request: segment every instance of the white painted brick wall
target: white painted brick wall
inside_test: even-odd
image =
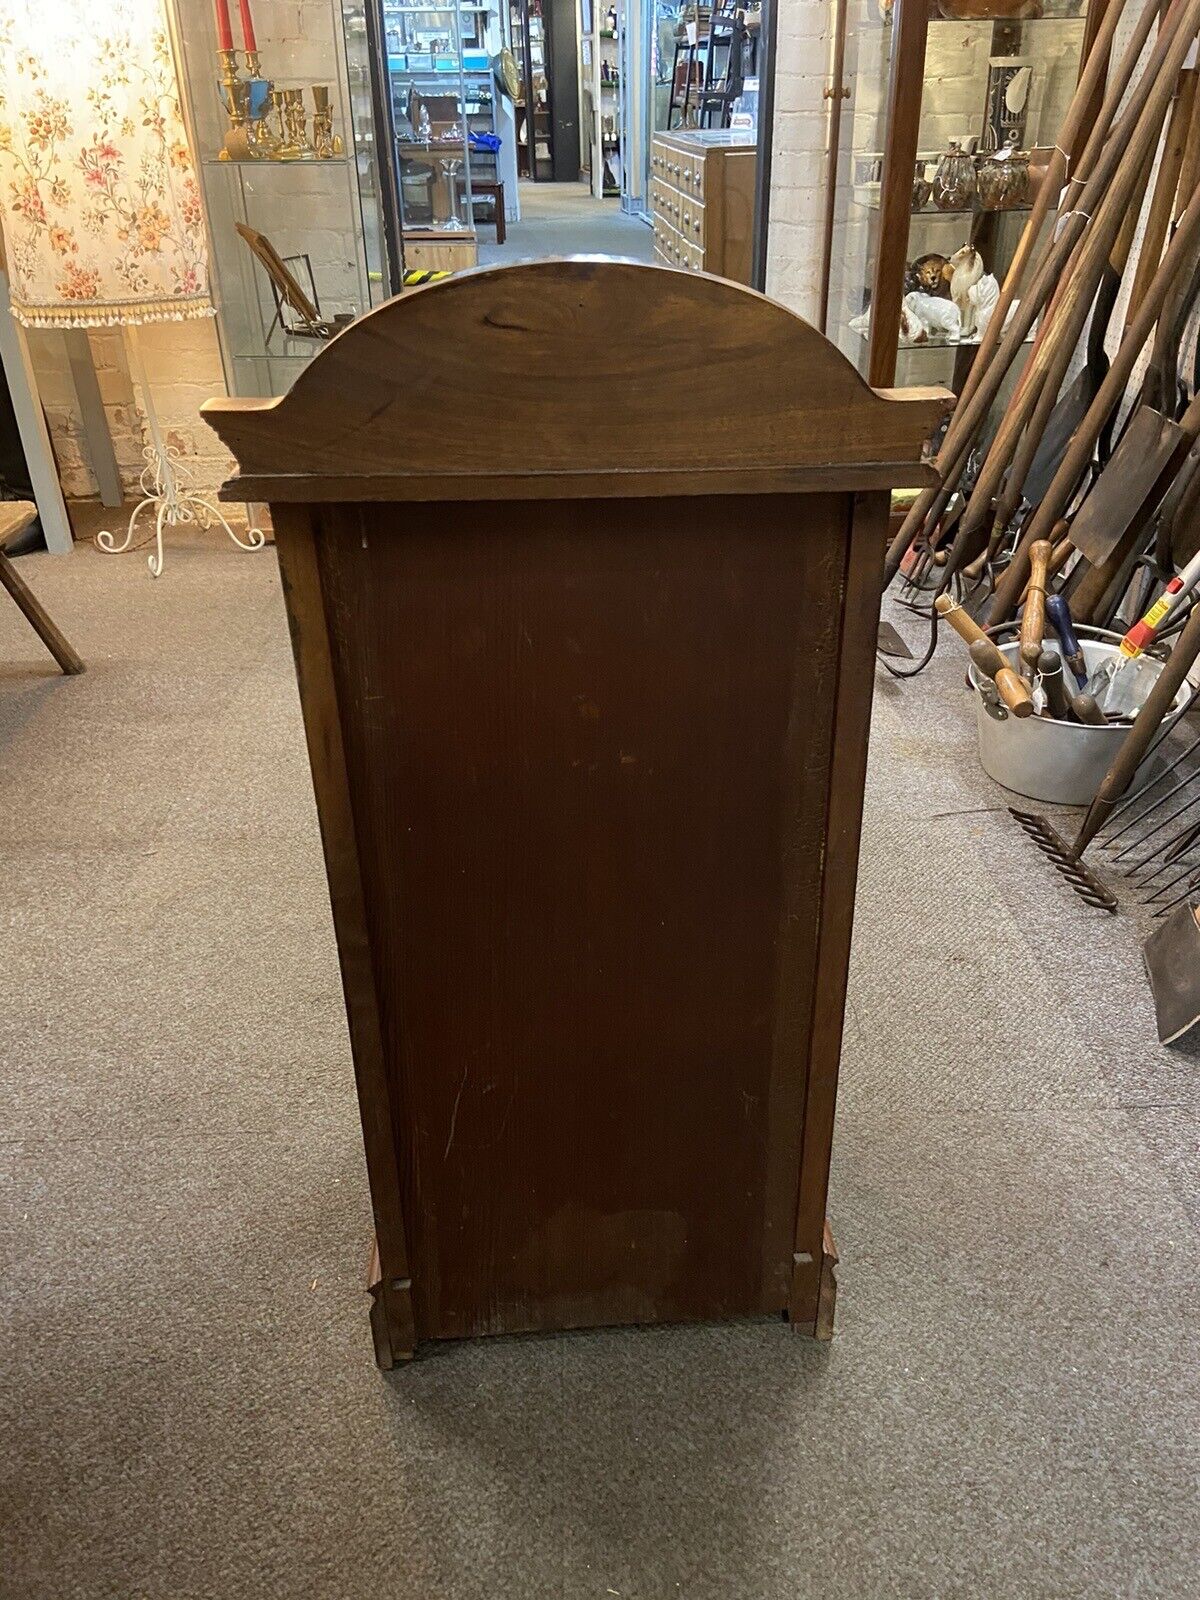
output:
[[[767,292],[810,320],[817,321],[824,214],[827,108],[821,92],[829,80],[831,8],[827,0],[788,0],[778,8],[771,197],[768,239]]]

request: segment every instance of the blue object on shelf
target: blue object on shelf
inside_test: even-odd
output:
[[[502,145],[502,139],[494,133],[470,131],[469,142],[473,149],[495,153],[499,151]]]

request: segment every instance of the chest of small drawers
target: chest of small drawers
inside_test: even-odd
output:
[[[744,283],[750,283],[754,216],[756,146],[745,134],[722,130],[694,130],[655,135],[651,152],[650,203],[655,242],[655,260],[667,266],[711,273]]]

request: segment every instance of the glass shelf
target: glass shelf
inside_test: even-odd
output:
[[[929,17],[930,27],[952,25],[959,28],[973,29],[1002,27],[1042,29],[1050,25],[1059,28],[1079,25],[1085,20],[1083,9],[1070,15],[1045,15],[1025,18],[996,16],[992,17],[952,18],[941,15],[934,4]]]
[[[914,208],[910,213],[913,219],[944,218],[994,217],[999,218],[1010,215],[1027,214],[1032,208],[1030,204],[998,208],[977,207],[959,210],[945,210],[935,207]],[[876,193],[869,198],[862,198],[856,193],[853,197],[854,203],[872,211],[879,211],[880,196]]]
[[[353,158],[344,154],[327,157],[308,155],[286,159],[270,158],[256,158],[244,159],[209,156],[202,157],[201,164],[206,167],[221,168],[249,168],[257,171],[308,166],[333,167],[348,165]]]
[[[901,354],[941,351],[973,350],[979,347],[982,336],[966,340],[954,339],[944,336],[935,336],[919,343],[902,343],[897,347]],[[853,336],[865,344],[869,344],[870,334],[868,330],[849,330]],[[1031,331],[1022,342],[1023,346],[1033,344],[1036,335]]]

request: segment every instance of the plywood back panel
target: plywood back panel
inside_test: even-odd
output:
[[[788,1300],[829,749],[847,514],[843,496],[807,499],[804,538],[794,536],[799,506],[785,497],[709,503],[701,526],[691,500],[437,509],[411,525],[382,507],[323,508],[318,543],[389,1071],[393,1076],[418,1333],[442,1335],[783,1310]]]

